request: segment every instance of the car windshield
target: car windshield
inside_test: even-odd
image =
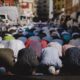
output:
[[[0,15],[0,19],[5,19],[5,15]]]

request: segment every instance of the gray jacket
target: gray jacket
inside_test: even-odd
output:
[[[54,47],[46,47],[48,48],[44,48],[42,51],[41,62],[41,64],[48,65],[52,65],[60,67],[62,67],[62,62],[59,57],[58,50]]]

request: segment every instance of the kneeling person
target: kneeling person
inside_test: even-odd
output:
[[[56,44],[56,46],[52,46],[53,44],[54,43],[56,42],[53,42],[53,43],[50,43],[46,49],[45,47],[42,51],[41,60],[40,65],[42,65],[42,67],[47,68],[47,71],[51,74],[55,75],[59,74],[60,70],[60,69],[62,66],[62,62],[60,58],[58,57],[60,57],[59,53],[59,49],[56,47],[58,46],[59,47],[60,47],[60,49],[62,49],[61,46]]]

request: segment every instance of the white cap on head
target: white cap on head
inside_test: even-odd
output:
[[[80,35],[78,34],[80,33],[76,32],[72,34],[72,37],[76,35]]]
[[[61,34],[61,35],[68,34],[70,33],[66,31],[63,31]]]
[[[8,31],[13,30],[17,30],[17,28],[15,27],[10,27],[8,30]]]

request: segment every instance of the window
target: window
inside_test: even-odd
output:
[[[26,16],[20,16],[20,18],[21,20],[26,19]]]
[[[0,15],[0,19],[5,19],[5,15]]]
[[[48,2],[46,1],[46,0],[42,2],[44,3]]]
[[[45,5],[43,5],[43,7],[48,7]]]
[[[64,8],[64,4],[63,3],[62,8]]]
[[[60,5],[59,6],[58,4],[57,9],[60,10]]]

